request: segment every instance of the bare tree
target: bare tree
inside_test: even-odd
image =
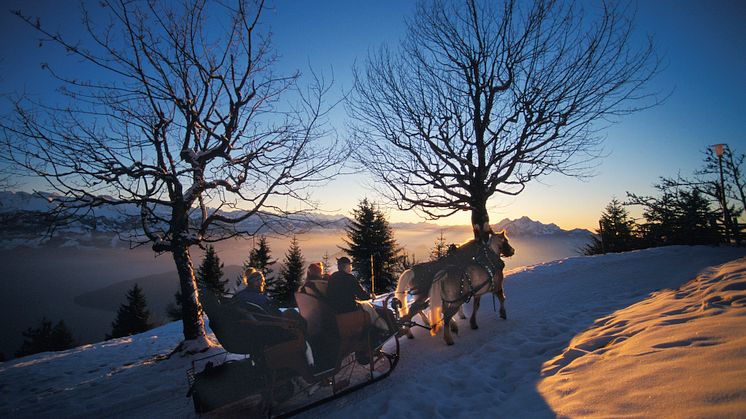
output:
[[[258,23],[264,7],[264,1],[209,2],[205,0],[178,2],[103,0],[111,20],[100,25],[83,9],[88,38],[83,42],[73,42],[60,33],[48,31],[38,20],[17,11],[18,16],[37,29],[43,42],[61,46],[99,79],[87,80],[47,67],[52,75],[60,80],[68,100],[61,107],[19,99],[13,121],[3,123],[6,158],[42,179],[56,192],[56,213],[65,217],[77,217],[94,212],[103,205],[139,207],[140,235],[130,237],[135,244],[150,243],[155,253],[171,252],[178,272],[183,306],[184,339],[204,343],[204,327],[189,247],[256,232],[256,226],[249,229],[243,221],[270,213],[284,215],[288,200],[313,208],[308,188],[333,176],[342,155],[331,138],[321,148],[320,140],[330,138],[323,99],[329,88],[323,77],[315,76],[307,88],[299,85],[299,74],[275,75],[276,55]]]
[[[532,179],[554,172],[580,177],[589,173],[591,160],[600,155],[599,123],[657,104],[657,97],[642,90],[660,68],[650,39],[640,50],[634,43],[628,9],[603,5],[598,20],[587,20],[583,11],[564,2],[546,1],[524,2],[506,1],[435,1],[419,2],[414,18],[407,22],[408,32],[396,52],[384,47],[368,56],[363,69],[355,69],[356,81],[347,111],[351,117],[356,159],[378,178],[381,192],[402,210],[418,210],[432,220],[462,211],[471,211],[476,238],[488,225],[487,202],[495,194],[518,195]]]

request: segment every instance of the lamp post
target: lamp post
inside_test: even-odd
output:
[[[720,192],[721,206],[723,213],[723,218],[725,230],[725,236],[726,242],[730,243],[730,235],[729,220],[726,201],[724,185],[724,179],[722,163],[722,157],[724,153],[725,144],[716,144],[712,146],[715,153],[718,158],[719,167],[720,183]]]

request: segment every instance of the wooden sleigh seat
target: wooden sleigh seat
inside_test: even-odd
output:
[[[327,281],[307,281],[302,290],[294,294],[300,314],[308,323],[307,336],[313,351],[317,371],[325,369],[339,369],[345,358],[350,354],[354,353],[365,354],[370,358],[372,350],[370,336],[372,326],[368,314],[360,310],[352,312],[337,314],[325,298],[327,285]]]
[[[259,311],[250,310],[246,305],[232,303],[228,300],[222,300],[209,291],[203,291],[200,299],[203,307],[209,319],[209,325],[219,342],[227,352],[238,354],[249,355],[258,366],[274,370],[291,370],[297,375],[308,376],[308,363],[305,355],[306,349],[306,341],[302,327],[298,322],[282,317],[270,315]]]

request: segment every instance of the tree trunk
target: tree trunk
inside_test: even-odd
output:
[[[489,239],[489,235],[491,231],[491,227],[489,223],[489,217],[486,206],[486,200],[478,200],[472,207],[472,212],[471,219],[475,240],[479,240],[485,242]]]
[[[188,247],[182,243],[174,243],[173,256],[178,271],[182,300],[182,309],[183,331],[185,340],[190,340],[197,339],[205,335],[204,321],[202,317],[202,308],[199,301],[196,280],[192,263]]]

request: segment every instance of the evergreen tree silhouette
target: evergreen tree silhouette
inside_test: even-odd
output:
[[[248,261],[244,263],[244,270],[249,267],[255,268],[264,274],[265,278],[268,284],[273,278],[273,269],[270,267],[278,261],[271,259],[271,251],[265,235],[261,235],[255,248],[253,248],[250,252]]]
[[[659,197],[641,196],[627,192],[631,204],[642,206],[645,222],[641,227],[645,246],[679,245],[716,244],[723,239],[718,228],[718,217],[721,211],[712,209],[709,202],[699,189],[689,186],[684,186],[668,182],[664,182],[653,186],[662,193]]]
[[[330,274],[330,266],[331,268],[330,260],[330,256],[328,252],[329,251],[325,251],[323,256],[322,257],[322,265],[323,263],[322,275],[326,276]]]
[[[111,334],[107,334],[105,338],[107,340],[127,336],[144,332],[154,327],[149,321],[150,314],[147,308],[147,302],[141,288],[136,284],[127,292],[127,304],[121,304],[118,310],[117,315],[112,325],[112,330]]]
[[[393,233],[385,216],[375,205],[364,198],[353,212],[353,218],[346,228],[347,239],[343,239],[348,247],[339,247],[353,259],[353,270],[363,283],[371,292],[378,293],[394,290],[396,283],[395,273],[399,260],[399,255],[401,251],[393,237]],[[371,279],[373,273],[375,280],[375,290],[371,290]]]
[[[446,256],[448,252],[448,246],[445,240],[443,230],[441,230],[439,235],[436,240],[435,245],[431,251],[430,256],[430,261],[438,260]]]
[[[285,306],[296,306],[293,294],[301,284],[303,279],[305,262],[296,236],[293,236],[290,246],[286,254],[283,266],[281,267],[280,274],[274,281],[268,283],[269,292],[278,303]]]
[[[75,347],[77,344],[70,331],[62,319],[53,327],[52,322],[44,317],[41,322],[41,325],[37,328],[28,328],[23,334],[25,339],[20,348],[15,354],[16,358],[37,353],[48,351],[61,351]]]
[[[599,229],[596,230],[597,236],[593,237],[591,242],[582,249],[582,253],[586,255],[590,255],[606,253],[614,253],[632,250],[640,247],[639,241],[635,234],[635,222],[631,218],[621,202],[614,197],[611,202],[607,205],[599,221]]]
[[[200,290],[208,290],[219,296],[223,296],[227,294],[226,284],[228,280],[223,278],[223,266],[213,246],[208,245],[205,251],[205,255],[201,265],[198,268],[196,274],[197,285]]]

